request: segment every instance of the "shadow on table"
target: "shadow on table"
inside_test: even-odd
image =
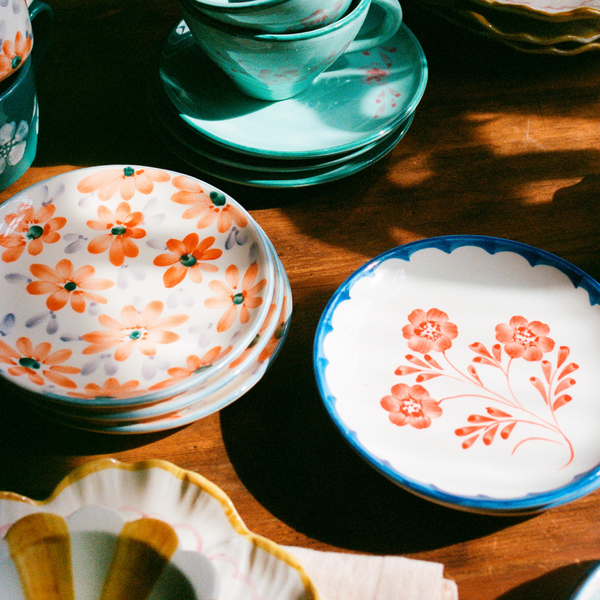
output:
[[[237,474],[250,493],[273,515],[304,535],[332,545],[365,552],[402,554],[427,550],[481,537],[523,521],[528,517],[504,517],[474,514],[445,507],[420,498],[402,489],[377,472],[350,447],[331,420],[321,400],[313,375],[311,341],[307,332],[316,326],[321,298],[304,298],[297,314],[293,315],[290,332],[279,356],[259,384],[243,397],[220,412],[221,430],[227,454]],[[303,312],[311,305],[314,315]]]
[[[515,588],[498,597],[496,600],[537,600],[560,599],[568,600],[577,588],[585,579],[588,574],[598,563],[594,561],[585,561],[580,563],[571,564],[558,569],[554,570]]]

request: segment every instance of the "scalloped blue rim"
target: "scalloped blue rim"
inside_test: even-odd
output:
[[[575,287],[587,290],[591,305],[600,304],[600,283],[571,263],[551,253],[523,243],[501,238],[476,235],[450,235],[430,238],[408,243],[383,253],[365,264],[344,281],[330,299],[323,312],[317,327],[313,349],[313,365],[319,392],[330,417],[353,449],[377,470],[391,481],[421,497],[452,508],[489,514],[515,515],[541,511],[573,501],[597,489],[600,485],[600,465],[578,475],[570,483],[548,492],[534,493],[512,499],[496,499],[486,496],[461,496],[444,492],[436,487],[405,476],[385,461],[375,456],[361,445],[355,432],[346,426],[336,409],[337,398],[332,394],[326,382],[325,372],[328,362],[323,348],[324,340],[333,329],[332,318],[338,306],[343,302],[350,299],[350,292],[357,280],[373,275],[376,268],[383,262],[393,258],[408,261],[414,253],[424,249],[434,248],[449,254],[460,247],[473,246],[483,249],[492,255],[501,252],[513,252],[525,258],[531,266],[546,265],[553,267],[565,274]]]

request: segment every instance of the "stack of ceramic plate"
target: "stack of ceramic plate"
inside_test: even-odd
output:
[[[427,65],[421,46],[405,24],[386,45],[367,52],[344,55],[316,79],[308,90],[288,100],[269,102],[252,98],[239,91],[228,78],[196,45],[183,20],[170,34],[161,53],[158,71],[150,88],[150,109],[152,123],[167,146],[183,160],[201,171],[228,181],[263,187],[288,187],[318,184],[341,178],[364,169],[390,152],[408,131],[415,111],[423,95],[427,80]]]
[[[587,51],[600,49],[600,0],[548,0],[542,3],[531,0],[453,0],[449,2],[442,0],[419,0],[419,2],[447,20],[469,30],[492,38],[523,52],[565,55],[572,55]]]
[[[332,419],[353,448],[391,481],[425,498],[459,509],[494,514],[530,513],[568,502],[597,489],[600,484],[600,441],[597,434],[600,406],[597,400],[600,321],[600,284],[575,266],[545,251],[512,241],[478,236],[445,236],[411,243],[391,250],[367,263],[347,280],[332,297],[320,321],[315,342],[315,369],[322,397]]]
[[[34,185],[5,202],[0,209],[0,268],[6,289],[0,300],[2,331],[0,362],[3,385],[47,414],[76,427],[119,433],[156,431],[184,425],[216,411],[240,397],[260,379],[283,342],[291,314],[291,292],[287,275],[267,235],[237,201],[204,182],[172,171],[119,164],[72,171]]]

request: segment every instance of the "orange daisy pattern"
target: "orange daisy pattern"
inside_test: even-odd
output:
[[[217,346],[212,348],[201,357],[194,355],[188,355],[186,362],[186,367],[175,367],[168,369],[167,373],[172,377],[155,385],[148,389],[153,390],[162,389],[171,386],[180,381],[198,373],[208,368],[225,356],[232,350],[232,345],[223,350],[221,346]]]
[[[81,369],[61,364],[70,358],[72,351],[68,349],[63,349],[53,352],[49,342],[43,342],[34,347],[30,339],[26,337],[21,337],[16,342],[16,350],[0,339],[0,363],[11,365],[8,369],[8,373],[15,377],[26,376],[33,384],[41,386],[45,384],[47,380],[61,387],[72,389],[77,387],[76,382],[65,376],[79,373]]]
[[[257,360],[262,363],[270,359],[278,348],[287,330],[288,325],[287,306],[289,297],[285,296],[282,305],[282,307],[278,323],[274,332],[259,356]]]
[[[241,281],[238,267],[232,264],[225,271],[226,282],[214,280],[209,283],[210,289],[218,295],[206,299],[204,303],[207,308],[214,309],[226,309],[223,315],[217,323],[217,332],[223,332],[231,327],[239,315],[240,323],[245,324],[250,320],[250,309],[254,309],[262,305],[263,299],[257,296],[266,285],[267,281],[263,279],[255,283],[258,272],[258,263],[251,263]]]
[[[169,329],[180,325],[189,320],[189,316],[184,314],[173,315],[169,317],[159,318],[163,311],[165,305],[159,301],[150,301],[140,314],[133,305],[125,305],[120,312],[121,322],[105,314],[100,315],[98,319],[104,330],[89,333],[82,336],[83,340],[91,344],[83,350],[83,354],[94,354],[116,347],[114,358],[118,361],[123,361],[127,359],[136,347],[146,356],[154,356],[156,352],[156,344],[168,344],[179,340],[180,336]]]
[[[109,169],[97,172],[81,180],[76,187],[80,193],[88,193],[97,192],[98,198],[103,201],[110,200],[118,191],[123,200],[130,200],[136,192],[148,195],[153,191],[155,182],[165,182],[170,180],[170,175],[162,170],[148,168],[136,170],[131,167]]]
[[[18,260],[27,246],[30,255],[36,256],[42,252],[44,244],[56,243],[62,237],[56,232],[65,226],[67,222],[66,218],[53,216],[57,207],[53,204],[42,205],[36,212],[29,203],[22,203],[16,212],[6,215],[4,220],[7,227],[7,233],[0,234],[0,246],[6,248],[1,257],[4,262],[9,263]]]
[[[29,55],[32,48],[32,37],[25,35],[19,30],[16,34],[14,42],[10,40],[6,40],[2,43],[0,58],[0,78],[4,79],[14,71],[19,68]]]
[[[163,277],[165,287],[171,288],[181,283],[188,273],[194,283],[202,283],[202,272],[214,273],[218,271],[218,267],[213,264],[208,264],[203,261],[216,260],[222,255],[222,250],[215,248],[210,248],[215,241],[215,236],[210,236],[200,242],[197,233],[191,233],[182,240],[170,239],[166,245],[171,254],[161,254],[154,259],[153,264],[157,266],[169,266]]]
[[[93,291],[107,289],[113,286],[114,282],[108,279],[92,279],[96,269],[90,265],[85,265],[76,270],[68,259],[62,259],[57,264],[55,270],[43,264],[31,264],[30,269],[31,273],[39,280],[30,282],[26,288],[30,295],[49,295],[45,303],[50,310],[57,311],[63,308],[70,301],[71,308],[79,313],[83,313],[85,309],[87,300],[101,304],[107,304],[107,299],[103,296],[91,292]]]
[[[121,202],[114,213],[105,206],[99,206],[97,213],[100,220],[88,220],[86,224],[92,229],[107,232],[91,240],[88,245],[88,251],[93,254],[99,254],[109,250],[109,260],[115,266],[120,266],[124,263],[125,257],[136,258],[140,251],[133,240],[145,237],[146,233],[144,229],[137,227],[143,220],[143,215],[140,211],[131,212],[130,205],[126,202]]]
[[[198,219],[196,226],[199,230],[208,227],[217,220],[217,229],[219,233],[226,233],[234,223],[240,227],[245,227],[248,222],[246,215],[235,206],[227,202],[226,196],[222,192],[214,191],[205,193],[199,182],[184,176],[176,176],[173,180],[173,185],[180,190],[171,196],[172,201],[179,204],[190,206],[181,217],[185,219]]]
[[[68,396],[84,399],[95,399],[126,398],[138,395],[141,392],[137,389],[140,383],[136,380],[129,380],[121,385],[115,377],[109,377],[102,386],[95,383],[87,383],[83,392],[70,392]]]

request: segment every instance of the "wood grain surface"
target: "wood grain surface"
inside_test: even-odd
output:
[[[0,398],[0,488],[42,500],[73,467],[105,455],[127,462],[157,457],[202,474],[228,493],[248,527],[278,543],[349,552],[388,553],[443,562],[446,576],[458,582],[460,600],[544,600],[565,598],[591,564],[600,558],[600,490],[569,505],[534,516],[510,518],[470,514],[432,504],[396,487],[364,463],[335,430],[319,398],[312,369],[312,344],[319,317],[332,293],[355,269],[385,250],[413,240],[444,234],[485,234],[521,241],[555,253],[600,279],[600,53],[592,52],[570,57],[523,54],[447,24],[426,12],[417,0],[403,0],[404,20],[422,43],[429,63],[429,83],[409,133],[391,154],[364,171],[334,183],[290,190],[249,188],[207,177],[172,156],[147,123],[147,81],[163,39],[180,18],[177,0],[50,0],[56,18],[52,44],[37,74],[40,108],[40,138],[36,162],[16,184],[0,193],[0,201],[49,176],[84,166],[124,163],[167,168],[198,176],[223,189],[249,209],[271,238],[288,273],[295,299],[292,326],[283,350],[263,380],[245,396],[224,410],[179,430],[152,435],[112,436],[79,432],[39,418],[7,394]]]

